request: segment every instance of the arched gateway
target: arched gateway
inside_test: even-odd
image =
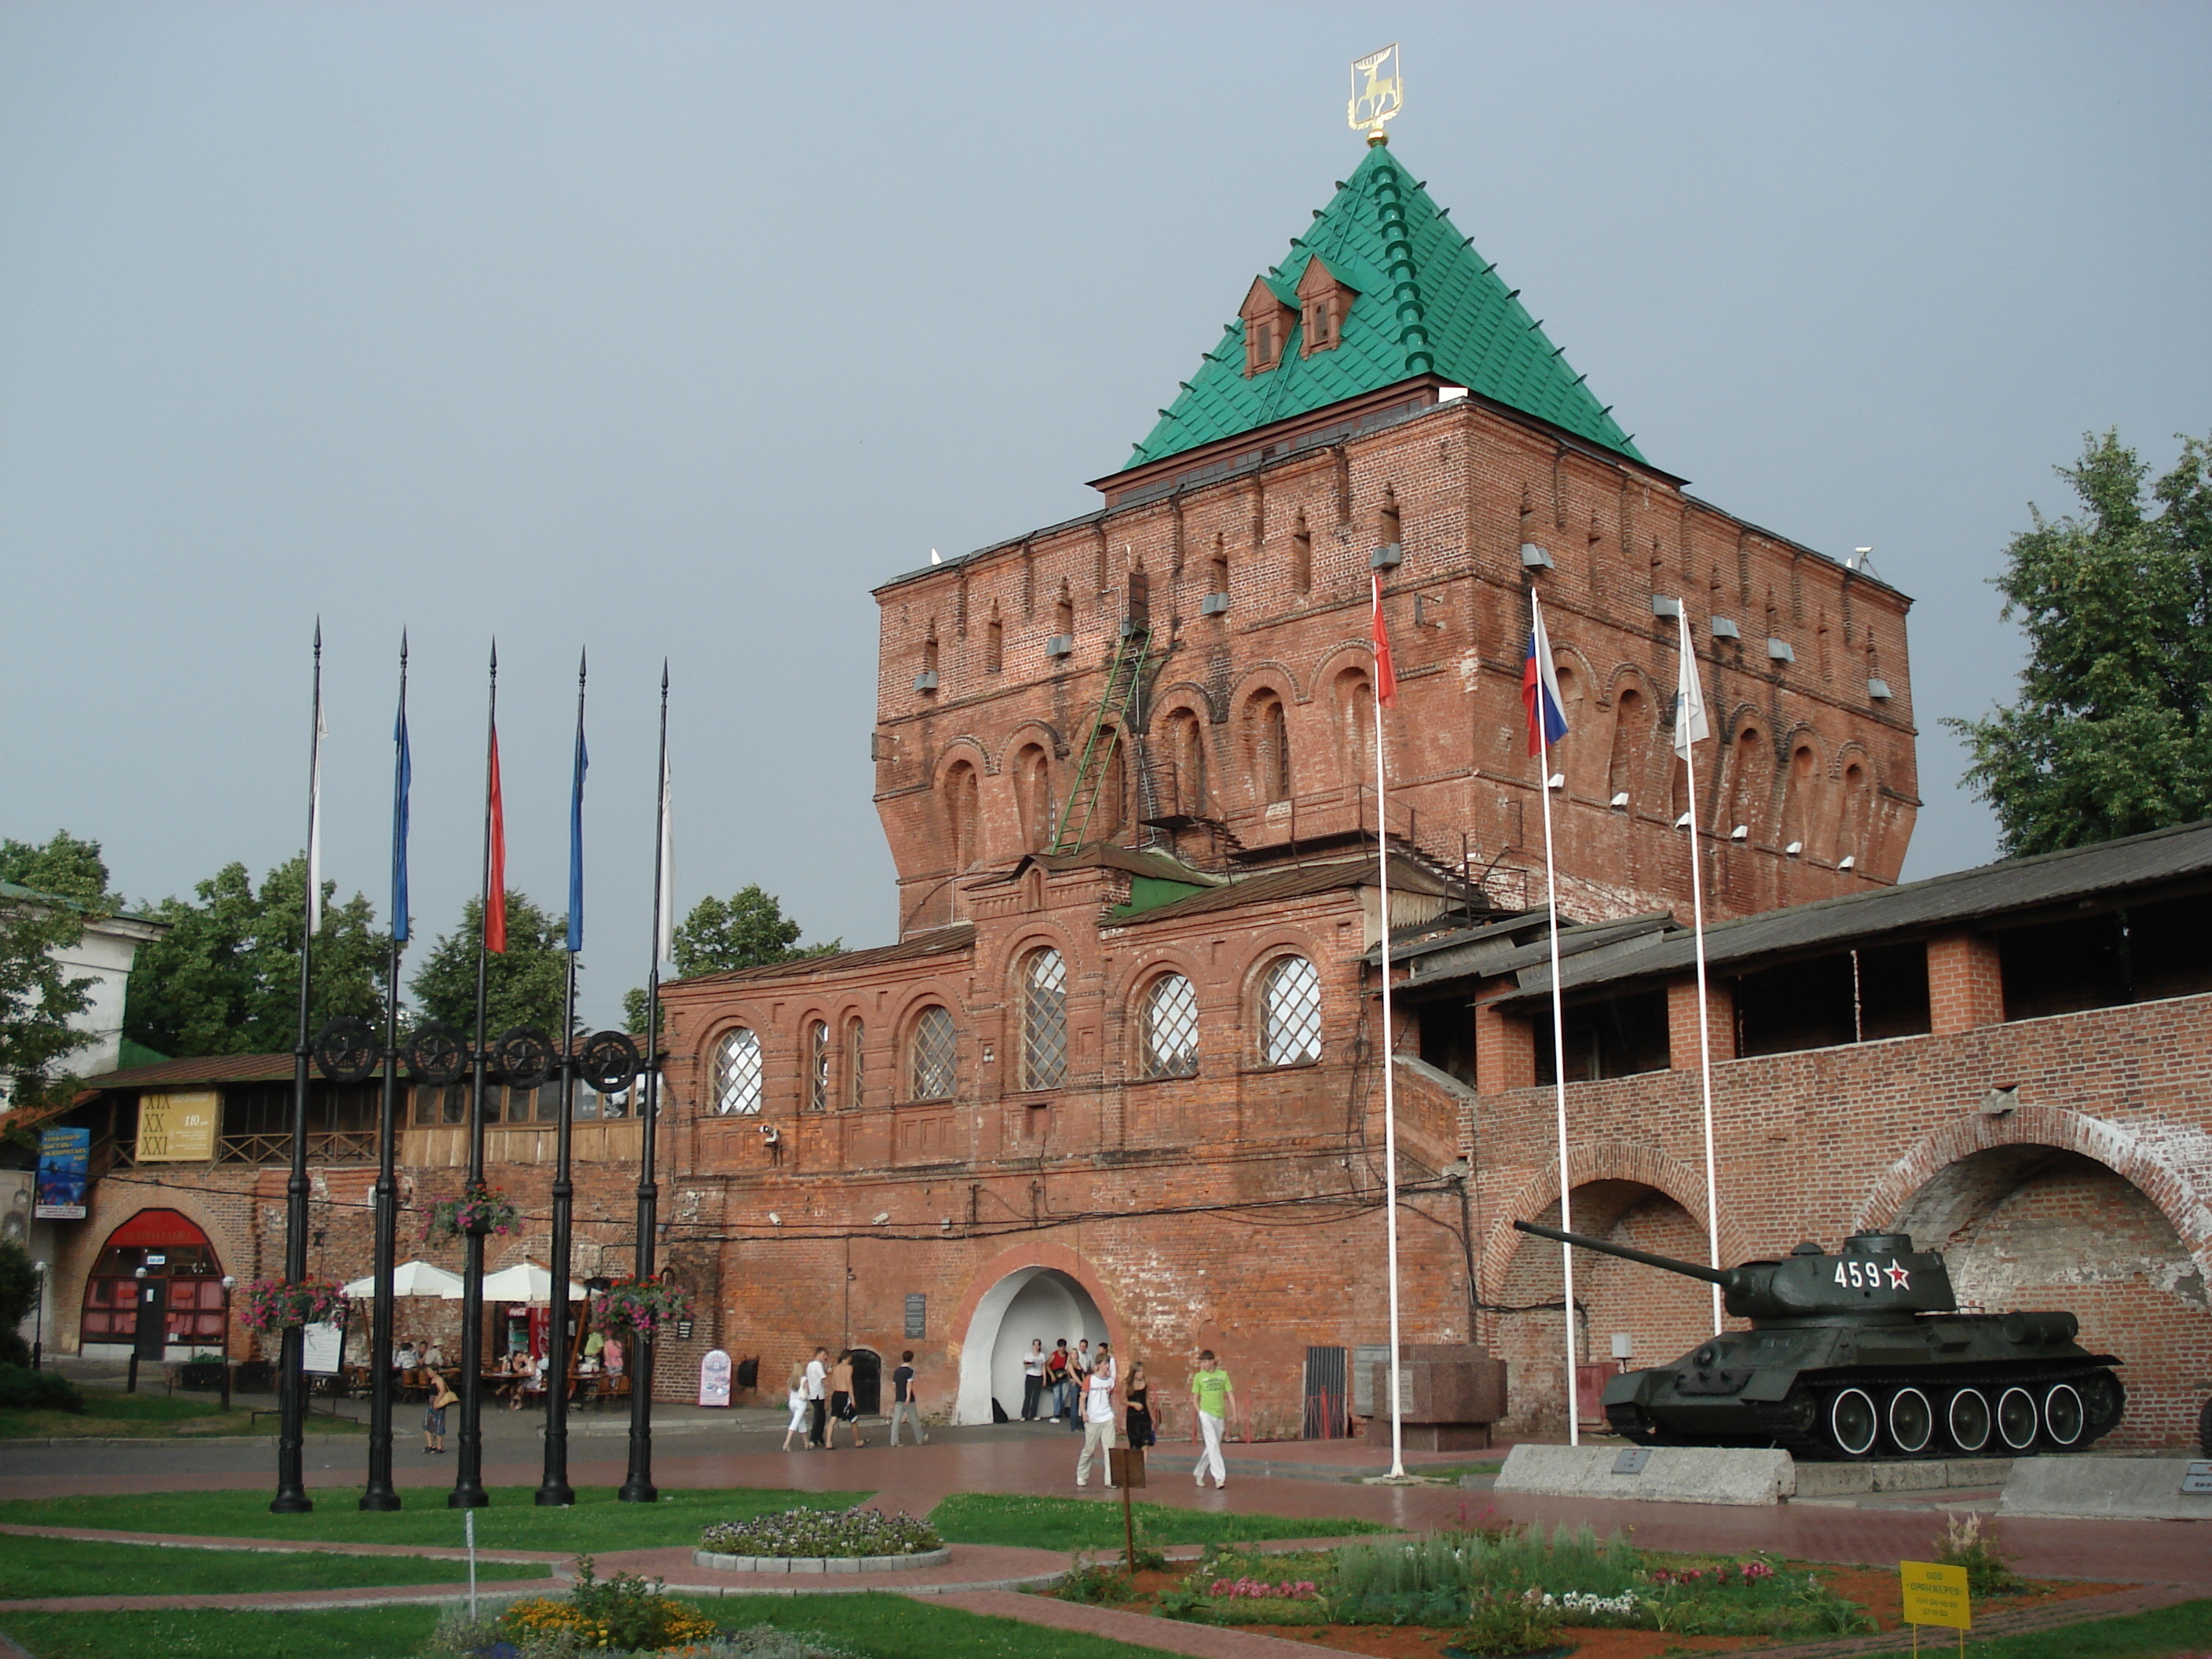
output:
[[[1009,1419],[1019,1417],[1024,1389],[1022,1358],[1032,1339],[1041,1339],[1048,1351],[1062,1337],[1073,1346],[1083,1339],[1095,1345],[1110,1339],[1108,1321],[1090,1290],[1072,1273],[1055,1267],[1027,1264],[1004,1273],[981,1292],[963,1332],[955,1421],[963,1424],[988,1424],[994,1421],[994,1399]]]

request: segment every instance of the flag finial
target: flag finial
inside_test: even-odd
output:
[[[409,658],[409,641],[407,629],[404,626],[400,653],[400,661],[404,670]]]

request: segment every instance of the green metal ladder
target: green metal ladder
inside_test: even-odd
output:
[[[1101,793],[1116,752],[1128,732],[1131,749],[1134,753],[1133,716],[1140,713],[1140,702],[1152,635],[1148,619],[1141,612],[1123,623],[1103,693],[1088,734],[1050,851],[1054,855],[1073,852],[1084,845]]]

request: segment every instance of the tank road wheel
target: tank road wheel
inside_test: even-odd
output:
[[[2051,1386],[2045,1394],[2041,1411],[2045,1435],[2053,1444],[2068,1448],[2080,1441],[2086,1422],[2086,1413],[2081,1395],[2070,1385],[2063,1382]]]
[[[1987,1399],[1977,1388],[1962,1388],[1952,1395],[1946,1411],[1946,1427],[1952,1443],[1960,1451],[1973,1455],[1981,1452],[1988,1443],[1992,1428],[1992,1413]]]
[[[2109,1370],[2099,1370],[2081,1378],[2080,1389],[2087,1414],[2087,1437],[2094,1440],[2118,1425],[2124,1408],[2124,1389],[2116,1376]]]
[[[2023,1452],[2032,1446],[2038,1434],[2038,1415],[2034,1398],[2023,1388],[2016,1386],[2007,1389],[1999,1399],[1995,1416],[1999,1437],[2011,1451]]]
[[[1848,1457],[1863,1457],[1871,1451],[1880,1431],[1881,1416],[1872,1399],[1863,1389],[1847,1387],[1834,1396],[1829,1407],[1828,1423],[1832,1440]]]
[[[1900,1388],[1891,1396],[1887,1411],[1887,1422],[1891,1440],[1899,1451],[1915,1455],[1925,1449],[1933,1436],[1936,1417],[1927,1396],[1917,1387]]]

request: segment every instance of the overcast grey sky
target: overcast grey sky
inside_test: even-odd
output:
[[[0,835],[96,836],[133,897],[178,893],[234,858],[260,873],[302,844],[307,640],[319,612],[328,648],[327,871],[385,908],[392,663],[403,624],[413,639],[417,933],[447,930],[477,878],[483,658],[498,634],[512,882],[558,906],[576,650],[592,660],[589,1014],[606,1019],[647,967],[654,686],[671,659],[680,904],[760,880],[817,937],[890,938],[890,872],[870,801],[875,582],[927,561],[1085,511],[1240,301],[1361,155],[1342,118],[1348,59],[1398,39],[1408,81],[1395,150],[1515,285],[1651,459],[1724,508],[1835,555],[1871,543],[1878,572],[1909,592],[1924,806],[1906,874],[1924,876],[1991,856],[1990,819],[1955,787],[1960,756],[1936,721],[2009,696],[2020,647],[1985,583],[2033,500],[2057,510],[2082,432],[2115,425],[2162,469],[2179,431],[2212,431],[2211,6],[1589,5],[758,8],[665,4],[112,4],[0,7],[0,689],[6,708]]]

